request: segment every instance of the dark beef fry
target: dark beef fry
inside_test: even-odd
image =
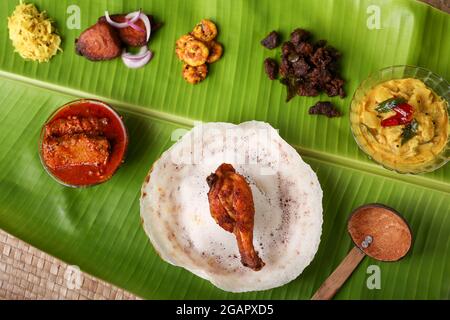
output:
[[[307,41],[311,36],[311,33],[308,31],[303,29],[297,28],[291,34],[291,42],[296,46],[303,42]]]
[[[335,117],[339,117],[342,115],[332,103],[327,101],[322,101],[324,102],[317,102],[314,106],[310,107],[309,112],[309,114],[314,115],[324,115],[330,118]]]
[[[270,58],[266,58],[264,62],[265,71],[269,78],[269,79],[274,80],[277,78],[278,74],[278,66],[277,62],[274,59]]]
[[[310,83],[305,81],[306,82],[300,82],[297,87],[297,95],[301,96],[314,97],[318,95],[319,95],[319,90],[317,87]]]
[[[340,76],[338,72],[338,61],[341,55],[335,48],[328,46],[326,40],[320,40],[315,43],[311,43],[311,34],[307,31],[303,29],[295,29],[291,34],[291,40],[283,43],[281,48],[282,56],[279,72],[283,78],[281,82],[288,87],[288,91],[287,102],[291,99],[294,93],[300,96],[316,96],[325,91],[330,97],[335,96],[345,97],[345,92],[343,87],[345,82]]]
[[[278,33],[275,31],[271,31],[261,42],[261,44],[268,49],[273,49],[279,46],[280,42],[280,38]]]
[[[314,49],[313,45],[308,42],[302,42],[295,46],[295,48],[296,52],[301,55],[305,56],[309,56],[313,53]]]
[[[310,69],[310,67],[306,61],[302,58],[299,58],[298,60],[293,63],[292,62],[292,66],[294,71],[294,75],[299,78],[301,77],[305,77],[307,76]]]

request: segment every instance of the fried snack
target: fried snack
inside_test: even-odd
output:
[[[197,40],[194,40],[186,42],[185,48],[182,56],[184,62],[192,66],[198,66],[204,64],[208,58],[209,54],[209,50],[207,46],[203,43]]]
[[[216,38],[218,31],[217,33],[217,28],[215,24],[211,21],[207,19],[203,19],[202,21],[195,26],[192,32],[192,35],[197,39],[201,41],[207,42],[211,41]]]
[[[206,77],[208,73],[208,69],[206,64],[205,64],[198,66],[191,66],[185,63],[183,66],[183,77],[187,82],[192,84],[196,84],[204,80]]]
[[[279,70],[278,63],[272,58],[266,58],[264,61],[264,67],[265,71],[268,76],[270,80],[274,80],[277,78]]]
[[[175,51],[179,59],[183,61],[183,58],[186,47],[186,44],[191,41],[195,40],[195,38],[189,34],[188,34],[181,36],[176,42],[176,47]]]
[[[122,45],[120,39],[116,30],[106,22],[100,21],[83,32],[78,39],[75,40],[76,46],[76,52],[81,55],[92,61],[110,60],[119,57],[122,52]]]
[[[281,47],[282,56],[279,67],[279,73],[281,77],[280,82],[287,87],[287,93],[286,102],[290,101],[295,95],[301,96],[314,97],[323,92],[330,97],[339,96],[343,99],[346,95],[344,88],[345,82],[342,78],[339,71],[339,63],[341,55],[336,49],[328,45],[325,40],[320,40],[313,43],[311,33],[303,29],[297,28],[290,34],[290,40],[283,43]],[[275,77],[275,72],[267,72],[268,76],[272,81]]]
[[[206,64],[211,64],[219,60],[222,56],[223,52],[223,48],[221,44],[213,40],[217,35],[217,29],[215,25],[212,21],[204,19],[201,23],[197,24],[192,33],[181,36],[176,42],[176,46],[175,51],[178,58],[184,62],[183,69],[182,68],[183,78],[189,83],[196,84],[204,80],[208,73],[208,68]]]
[[[221,58],[223,52],[223,48],[221,44],[215,41],[212,41],[207,44],[209,49],[209,55],[207,59],[207,61],[210,65],[211,64],[217,61]]]
[[[147,44],[147,36],[146,29],[144,23],[140,18],[134,24],[144,31],[144,32],[135,29],[130,26],[130,27],[118,29],[118,34],[121,41],[126,45],[134,47],[141,47]],[[126,14],[117,14],[110,16],[113,21],[120,23],[126,22]],[[161,23],[155,23],[154,19],[152,15],[146,15],[149,19],[151,26],[152,33],[161,27]],[[99,21],[106,22],[106,18],[104,16],[99,19]]]
[[[329,118],[338,117],[342,116],[342,113],[338,110],[334,104],[328,101],[319,101],[314,105],[309,108],[309,114],[312,115],[323,115],[329,117]]]
[[[254,216],[255,212],[252,191],[245,178],[236,172],[232,165],[228,164],[222,164],[216,171],[207,178],[207,182],[210,188],[208,195],[210,210],[212,216],[216,222],[225,230],[234,234],[236,238],[243,265],[255,271],[259,271],[265,265],[254,248],[253,243]]]

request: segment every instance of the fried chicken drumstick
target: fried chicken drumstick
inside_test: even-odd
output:
[[[254,248],[253,243],[254,216],[255,212],[252,192],[245,178],[236,172],[232,165],[228,164],[222,164],[216,171],[207,178],[207,182],[210,188],[208,195],[210,210],[212,216],[216,222],[225,230],[234,234],[236,238],[243,265],[257,271],[263,267],[264,263],[258,255]]]

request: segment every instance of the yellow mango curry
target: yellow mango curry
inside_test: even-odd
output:
[[[439,96],[418,79],[408,78],[388,81],[377,85],[367,92],[365,96],[354,106],[352,106],[351,121],[352,128],[356,139],[362,148],[376,161],[391,169],[401,172],[415,173],[431,169],[439,156],[445,151],[448,139],[449,126],[448,113],[448,104],[443,98]]]

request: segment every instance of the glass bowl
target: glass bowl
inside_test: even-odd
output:
[[[65,186],[75,188],[84,188],[93,186],[109,181],[124,161],[126,155],[128,144],[128,133],[121,116],[108,104],[98,100],[90,99],[80,99],[64,104],[52,113],[42,127],[39,142],[39,154],[42,165],[48,174],[59,183]],[[47,125],[56,119],[70,117],[72,116],[88,117],[91,116],[109,119],[109,123],[104,133],[111,144],[112,149],[107,163],[104,167],[104,171],[100,176],[88,175],[90,172],[88,167],[79,166],[64,168],[61,170],[52,170],[47,164],[44,158],[43,151],[44,141],[46,134],[46,129]],[[68,180],[69,175],[77,177],[75,180]],[[79,179],[84,176],[87,179]],[[61,174],[65,174],[66,178]]]
[[[398,65],[382,69],[374,73],[361,83],[355,92],[350,107],[350,123],[353,136],[360,149],[371,159],[387,169],[400,173],[418,174],[420,173],[431,172],[445,165],[450,159],[450,140],[449,138],[450,130],[447,130],[447,142],[441,153],[435,156],[434,160],[402,169],[396,168],[373,157],[377,155],[371,154],[365,146],[363,134],[360,128],[358,109],[360,103],[367,93],[375,86],[379,84],[390,80],[397,79],[413,78],[421,80],[431,90],[446,101],[447,105],[446,109],[449,129],[450,127],[450,87],[448,82],[442,77],[424,68],[405,65]]]

